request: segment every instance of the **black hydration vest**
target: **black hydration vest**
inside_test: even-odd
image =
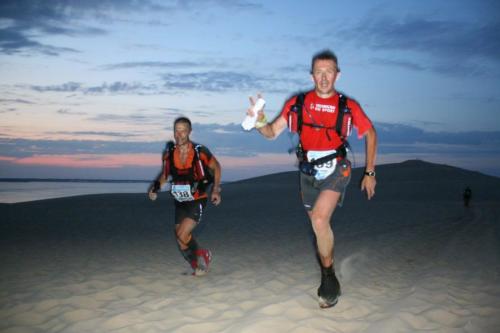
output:
[[[186,169],[176,169],[174,161],[174,151],[176,147],[174,141],[168,141],[167,145],[169,169],[169,173],[172,177],[172,183],[177,184],[190,184],[193,193],[199,190],[205,192],[209,185],[213,183],[214,178],[211,171],[200,158],[200,150],[202,145],[192,142],[192,146],[195,151],[191,166]]]
[[[295,112],[297,116],[297,133],[300,139],[302,128],[302,126],[309,126],[315,128],[321,128],[326,129],[326,134],[329,139],[328,130],[335,130],[343,143],[340,146],[336,148],[336,152],[318,159],[310,162],[313,165],[318,165],[324,163],[337,157],[345,157],[347,154],[347,149],[349,145],[347,138],[350,133],[350,129],[352,128],[352,115],[351,111],[347,106],[347,97],[339,93],[338,113],[335,127],[328,127],[320,124],[304,122],[303,117],[304,100],[305,100],[306,93],[300,93],[297,97],[294,105],[291,107],[290,112]],[[306,161],[306,153],[302,148],[301,140],[296,149],[297,156],[300,162]]]

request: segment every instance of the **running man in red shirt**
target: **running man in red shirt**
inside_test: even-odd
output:
[[[334,236],[331,226],[331,218],[336,207],[341,205],[345,190],[351,178],[351,163],[346,157],[346,138],[350,133],[349,124],[342,126],[337,125],[338,114],[346,111],[341,119],[345,124],[348,120],[357,130],[359,138],[366,137],[366,163],[364,175],[361,184],[361,190],[365,190],[369,200],[374,196],[376,183],[375,174],[375,165],[377,141],[377,135],[372,123],[355,100],[348,98],[341,98],[342,94],[336,91],[335,84],[340,72],[336,55],[328,49],[315,55],[312,59],[311,74],[315,88],[301,97],[295,96],[286,102],[279,116],[268,124],[264,112],[260,110],[255,127],[265,138],[274,139],[288,127],[291,131],[299,134],[300,142],[297,149],[300,171],[300,186],[303,204],[309,216],[316,239],[317,252],[321,266],[321,282],[318,293],[320,307],[325,308],[335,306],[340,295],[340,285],[334,271]],[[247,113],[251,115],[254,101],[251,97],[251,106]],[[302,111],[296,112],[299,107]]]
[[[217,160],[206,147],[195,143],[190,140],[190,136],[192,129],[191,121],[185,117],[179,117],[174,122],[174,132],[175,144],[171,141],[167,143],[167,148],[163,156],[163,165],[162,170],[150,189],[148,193],[151,200],[156,200],[158,191],[167,180],[171,178],[171,193],[174,198],[175,210],[175,232],[180,251],[193,270],[193,275],[204,275],[208,270],[211,259],[211,251],[200,247],[192,234],[195,227],[200,223],[208,197],[208,179],[213,177],[213,184],[210,196],[211,202],[218,206],[221,201],[221,189],[220,185],[221,175],[221,167]]]

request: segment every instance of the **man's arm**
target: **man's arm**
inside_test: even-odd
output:
[[[280,135],[287,126],[287,121],[280,115],[273,121],[271,123],[267,123],[265,114],[261,111],[259,111],[258,121],[257,119],[256,127],[259,132],[263,136],[268,139],[274,139]]]
[[[365,135],[366,155],[366,166],[365,171],[375,171],[375,165],[377,145],[377,135],[374,127],[371,127]],[[361,186],[361,190],[366,190],[367,194],[369,200],[374,196],[375,192],[376,181],[375,176],[364,175],[362,181]]]
[[[166,160],[167,159],[163,158],[162,167],[162,169],[159,174],[155,179],[152,184],[148,190],[148,194],[150,199],[154,201],[157,197],[157,191],[158,193],[162,186],[166,181],[167,180],[166,169]]]
[[[213,173],[214,177],[214,181],[212,189],[211,198],[212,204],[213,202],[216,206],[217,205],[221,202],[221,188],[220,184],[221,180],[221,168],[220,164],[217,159],[213,156],[212,157],[208,165],[208,166],[211,170]]]

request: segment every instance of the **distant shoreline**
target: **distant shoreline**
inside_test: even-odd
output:
[[[40,178],[0,178],[0,182],[63,182],[86,183],[150,183],[150,180],[125,180],[103,179],[64,179],[46,178],[48,179]]]

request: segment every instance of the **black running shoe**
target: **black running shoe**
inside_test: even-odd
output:
[[[333,265],[327,268],[321,268],[322,274],[320,287],[318,288],[319,306],[322,308],[327,308],[332,307],[337,304],[339,296],[341,294],[339,281],[336,277]]]

